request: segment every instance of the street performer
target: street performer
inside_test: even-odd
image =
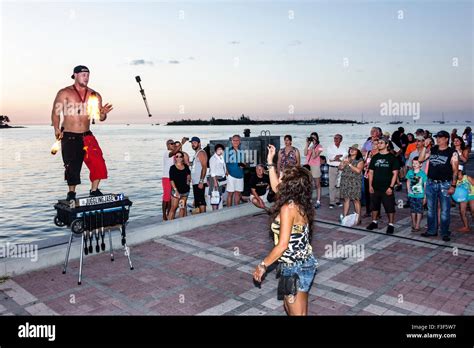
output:
[[[90,97],[98,99],[98,114],[100,121],[105,121],[109,112],[114,108],[108,104],[102,105],[102,96],[87,86],[89,81],[89,69],[85,66],[75,66],[71,78],[74,79],[74,84],[59,90],[55,98],[51,117],[56,139],[61,140],[62,156],[65,169],[65,179],[69,187],[67,197],[68,201],[76,199],[76,185],[81,184],[80,175],[83,161],[90,170],[90,179],[91,183],[90,196],[101,196],[102,194],[98,188],[100,181],[107,178],[107,170],[101,149],[96,139],[90,130],[90,108],[93,104]],[[60,128],[60,120],[62,114],[63,120]]]

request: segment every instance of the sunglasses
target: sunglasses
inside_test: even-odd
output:
[[[183,156],[175,156],[176,159],[181,158],[183,158]]]

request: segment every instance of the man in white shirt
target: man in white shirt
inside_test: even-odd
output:
[[[163,191],[162,202],[163,220],[168,220],[167,216],[171,207],[171,186],[169,176],[169,172],[170,168],[174,165],[174,155],[175,145],[173,140],[169,139],[166,143],[167,149],[163,151],[162,174],[162,185]]]
[[[340,202],[340,194],[338,186],[337,188],[338,167],[343,157],[348,154],[348,149],[342,144],[343,136],[337,133],[334,137],[334,143],[327,147],[327,160],[329,167],[329,191],[330,203],[329,208],[332,209],[337,205],[339,207],[343,205]]]

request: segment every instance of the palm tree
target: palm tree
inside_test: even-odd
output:
[[[0,126],[9,126],[5,123],[9,123],[10,121],[9,117],[5,115],[0,115]]]

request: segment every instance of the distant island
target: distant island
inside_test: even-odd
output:
[[[167,125],[171,126],[194,125],[258,125],[281,124],[302,124],[306,125],[315,124],[364,124],[357,121],[352,120],[336,119],[315,119],[293,120],[253,120],[249,117],[242,114],[240,118],[236,119],[221,119],[212,117],[210,120],[203,120],[199,119],[197,120],[185,119],[174,121],[168,122]]]
[[[0,115],[0,129],[7,128],[24,128],[26,127],[18,126],[11,126],[7,124],[11,121],[10,120],[9,117],[5,115]]]

